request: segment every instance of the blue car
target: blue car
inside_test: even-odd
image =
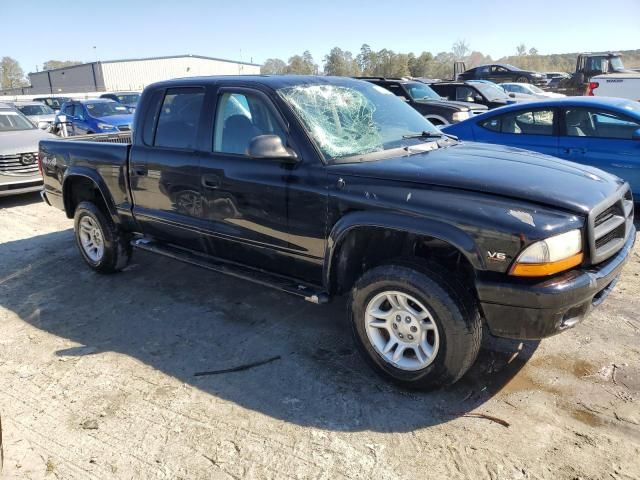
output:
[[[63,104],[57,116],[57,123],[59,123],[61,114],[66,116],[67,128],[69,135],[79,135],[101,133],[113,133],[130,131],[133,120],[133,114],[131,114],[126,106],[112,100],[104,99],[92,99],[88,100],[73,100]]]
[[[630,183],[635,199],[640,199],[640,103],[623,99],[600,97],[567,97],[512,105],[496,109],[442,129],[446,133],[454,135],[464,140],[512,146],[551,155],[575,162],[596,167],[616,175]]]

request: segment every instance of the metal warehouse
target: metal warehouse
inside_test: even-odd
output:
[[[8,92],[6,93],[44,94],[81,93],[85,92],[141,90],[147,85],[157,81],[190,76],[260,74],[260,65],[256,64],[195,55],[173,56],[94,62],[29,74],[31,87],[20,88],[20,92]]]

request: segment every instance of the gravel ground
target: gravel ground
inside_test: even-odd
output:
[[[486,338],[478,362],[462,381],[446,390],[422,394],[404,392],[377,378],[354,351],[341,301],[321,307],[254,285],[137,251],[128,270],[113,276],[98,276],[84,266],[73,242],[72,223],[60,211],[44,206],[36,195],[0,199],[0,407],[4,439],[4,474],[6,478],[123,479],[327,478],[424,479],[640,479],[640,241],[613,295],[577,328],[541,342],[518,342]],[[197,377],[196,372],[224,369],[276,357],[272,362],[245,371]],[[485,414],[508,423],[503,424],[474,414]]]

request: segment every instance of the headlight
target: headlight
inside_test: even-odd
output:
[[[535,243],[526,248],[518,257],[511,269],[511,275],[529,277],[547,276],[567,270],[582,263],[583,259],[582,246],[582,235],[580,230],[576,229]]]
[[[453,113],[452,117],[453,121],[458,122],[468,119],[470,115],[469,116],[469,111],[464,111],[460,112],[457,112]]]
[[[98,123],[97,127],[103,130],[111,130],[116,129],[116,127],[112,125],[103,123]]]

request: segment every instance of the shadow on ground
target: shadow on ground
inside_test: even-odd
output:
[[[377,377],[364,363],[354,349],[346,319],[344,299],[325,306],[315,306],[284,294],[163,258],[136,252],[131,266],[120,274],[104,276],[93,273],[81,261],[70,230],[0,244],[0,304],[43,331],[77,342],[80,346],[51,353],[57,355],[97,355],[105,351],[114,351],[134,358],[200,390],[269,416],[297,424],[344,431],[364,430],[402,432],[445,422],[479,407],[504,386],[521,369],[537,348],[537,342],[523,343],[493,339],[485,341],[478,361],[461,382],[447,389],[426,394],[402,391]],[[230,368],[274,357],[280,356],[279,360],[246,371],[210,376],[193,376],[198,372]]]
[[[33,192],[31,193],[1,197],[0,198],[0,209],[7,208],[17,207],[42,202],[39,192]]]

